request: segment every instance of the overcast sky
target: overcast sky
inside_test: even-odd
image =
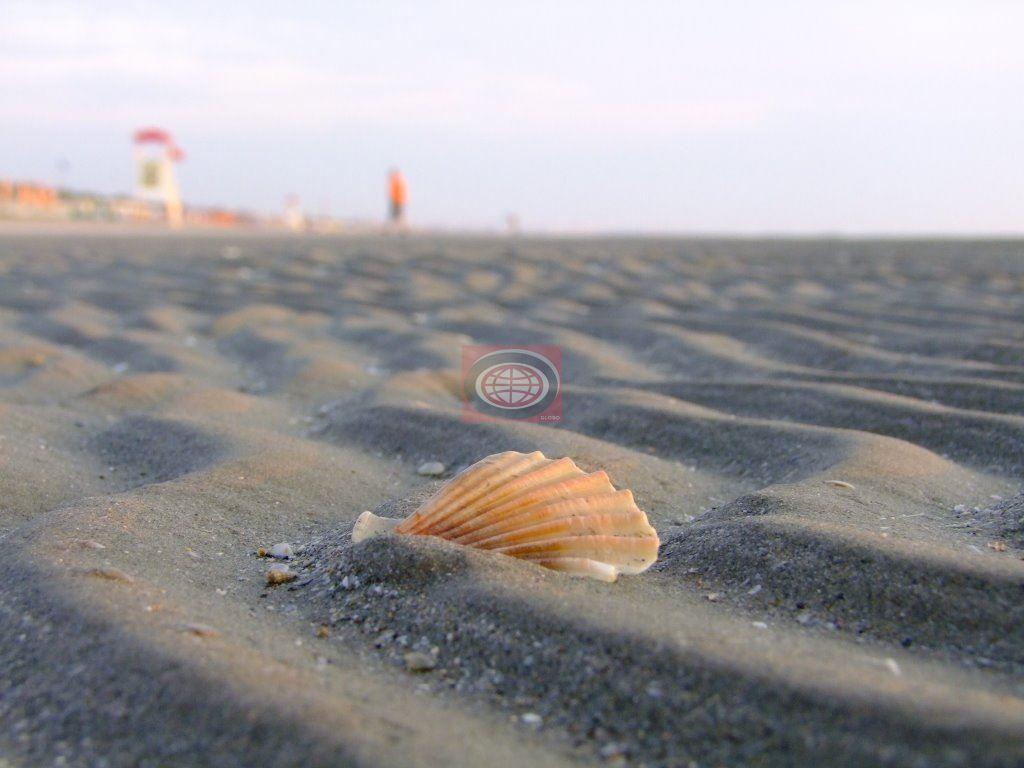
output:
[[[1024,223],[1024,3],[1016,2],[596,2],[274,2],[73,3],[0,1],[0,177],[32,178],[104,191],[127,190],[131,185],[130,133],[150,123],[170,130],[188,155],[178,174],[186,201],[280,211],[287,193],[298,194],[306,211],[356,217],[383,216],[385,170],[397,164],[409,179],[411,221],[452,226],[499,226],[514,211],[528,228],[716,232],[1022,232]]]

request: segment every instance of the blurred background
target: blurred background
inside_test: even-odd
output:
[[[174,168],[185,205],[226,214],[336,223],[380,222],[387,215],[387,170],[400,168],[408,184],[408,222],[420,227],[569,232],[828,233],[1009,233],[1022,231],[1024,103],[1024,4],[1009,2],[725,2],[533,3],[382,2],[263,4],[220,2],[63,4],[6,0],[0,32],[0,195],[12,212],[19,184],[34,184],[45,208],[46,189],[73,190],[129,198],[139,182],[132,137],[150,125],[166,130],[185,156]]]

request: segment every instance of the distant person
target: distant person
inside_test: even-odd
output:
[[[389,184],[390,220],[392,224],[397,227],[402,227],[405,222],[405,208],[407,200],[407,187],[404,177],[398,169],[391,169],[389,173]]]

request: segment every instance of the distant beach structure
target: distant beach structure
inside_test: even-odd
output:
[[[285,206],[282,221],[286,228],[292,231],[299,232],[304,230],[307,224],[305,215],[303,213],[301,206],[300,198],[294,194],[288,194],[285,199]]]
[[[136,169],[136,196],[140,199],[163,203],[165,207],[167,222],[174,227],[181,226],[183,222],[183,208],[173,166],[184,159],[184,154],[173,140],[168,132],[159,128],[151,127],[137,130],[133,136],[134,154]]]
[[[405,223],[405,211],[408,195],[406,182],[400,170],[393,168],[389,171],[388,180],[388,195],[390,206],[390,223],[396,227],[403,227]]]

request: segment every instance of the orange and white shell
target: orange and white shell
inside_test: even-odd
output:
[[[405,520],[383,518],[366,511],[356,521],[352,534],[353,543],[382,533],[433,536],[460,544],[498,552],[567,573],[613,582],[619,573],[636,574],[648,569],[657,559],[659,538],[643,511],[637,507],[630,490],[616,490],[603,470],[588,474],[579,469],[570,458],[548,459],[539,451],[528,454],[509,452],[490,455],[455,476]]]

